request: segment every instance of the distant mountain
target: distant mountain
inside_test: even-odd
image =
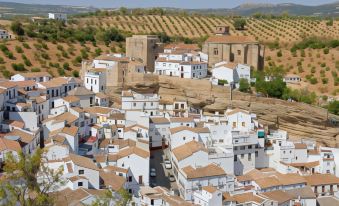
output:
[[[69,14],[74,14],[90,12],[97,10],[96,8],[90,7],[73,6],[55,5],[32,4],[15,3],[11,2],[10,2],[0,2],[0,13],[3,18],[10,18],[13,16],[21,15],[28,16],[46,16],[50,12],[57,12]]]
[[[275,4],[263,3],[258,4],[252,3],[243,4],[231,9],[227,8],[213,9],[205,8],[207,9],[191,9],[169,8],[164,8],[165,10],[180,11],[186,11],[190,13],[210,14],[221,15],[235,15],[248,16],[252,15],[256,13],[273,14],[277,15],[286,12],[290,15],[301,16],[299,15],[308,16],[339,16],[339,0],[333,3],[314,6],[309,6],[290,3]],[[9,18],[13,16],[19,15],[36,16],[47,16],[47,12],[57,12],[71,14],[76,14],[96,11],[99,9],[92,7],[71,6],[57,5],[28,4],[8,2],[0,2],[0,13],[2,17]],[[106,9],[111,10],[112,8],[108,8]]]
[[[277,15],[286,12],[290,15],[301,16],[301,15],[306,16],[339,16],[339,0],[337,2],[315,6],[309,6],[296,4],[292,3],[272,4],[243,4],[231,9],[201,9],[197,10],[191,9],[187,11],[191,12],[202,13],[208,14],[229,15],[235,15],[248,16],[252,15],[256,13],[273,14]]]

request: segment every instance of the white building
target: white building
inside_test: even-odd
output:
[[[85,73],[84,82],[84,84],[86,88],[87,89],[94,92],[95,93],[104,92],[106,87],[106,73],[101,71],[94,70],[90,70]]]
[[[155,73],[159,75],[175,76],[181,78],[187,78],[191,79],[198,78],[203,78],[207,76],[207,63],[203,62],[193,61],[171,60],[166,59],[162,58],[158,58],[155,63]]]
[[[8,33],[8,31],[4,29],[0,29],[0,39],[11,39],[12,37],[12,35]]]
[[[48,13],[48,18],[51,19],[55,20],[64,21],[66,22],[67,20],[67,14],[61,13]]]
[[[215,187],[209,186],[203,186],[201,190],[197,191],[194,192],[194,204],[204,206],[211,206],[222,205],[223,196],[221,191],[216,189]]]
[[[51,80],[51,75],[47,72],[32,72],[28,73],[22,73],[16,74],[12,76],[11,77],[11,81],[25,81],[32,80],[36,82],[46,82],[50,80]]]
[[[224,170],[220,167],[214,164],[210,164],[203,167],[195,167],[189,166],[185,167],[179,171],[178,178],[178,188],[181,196],[187,201],[193,201],[194,196],[194,192],[199,190],[205,186],[212,186],[224,192],[229,192],[234,191],[234,175],[227,175]]]
[[[154,116],[159,114],[158,108],[159,108],[159,98],[158,94],[155,94],[150,92],[140,93],[130,90],[126,91],[122,91],[122,110],[132,110],[142,111],[150,115],[150,116]]]
[[[238,87],[239,87],[240,78],[241,79],[245,79],[249,82],[251,81],[250,72],[250,66],[248,65],[233,63],[229,62],[229,63],[225,62],[221,62],[216,64],[212,70],[212,76],[211,80],[213,84],[218,85],[232,85]]]

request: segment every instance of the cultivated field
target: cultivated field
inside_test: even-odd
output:
[[[339,38],[339,21],[334,21],[333,26],[327,26],[326,21],[295,19],[248,19],[246,29],[242,31],[239,31],[234,28],[232,19],[224,17],[183,16],[163,16],[155,15],[133,16],[126,16],[116,15],[118,16],[102,17],[88,17],[79,19],[79,26],[89,25],[101,27],[109,27],[114,26],[122,30],[137,33],[164,32],[172,36],[177,35],[191,38],[204,36],[213,34],[214,27],[218,25],[229,25],[231,35],[240,35],[251,36],[260,41],[264,42],[277,40],[282,43],[289,43],[302,40],[306,36],[313,36],[313,35],[332,38]]]
[[[224,17],[215,17],[166,15],[162,16],[158,15],[151,15],[129,16],[116,15],[101,17],[97,16],[91,17],[76,18],[76,23],[68,26],[76,27],[93,26],[99,28],[103,28],[114,27],[120,30],[138,34],[148,34],[154,32],[164,32],[170,36],[179,36],[193,38],[206,37],[213,34],[214,27],[218,25],[229,25],[231,35],[242,35],[251,36],[266,45],[276,42],[280,44],[272,50],[267,46],[265,53],[266,59],[265,64],[266,68],[273,65],[282,66],[288,74],[296,74],[302,76],[302,84],[293,86],[297,88],[307,88],[320,94],[332,95],[333,96],[339,95],[339,83],[338,79],[339,69],[339,48],[330,49],[328,53],[323,51],[323,49],[311,49],[299,50],[295,53],[291,53],[290,49],[293,44],[300,41],[307,36],[317,36],[324,38],[339,39],[339,21],[334,21],[332,26],[327,25],[327,21],[298,19],[287,18],[283,19],[248,19],[245,30],[239,31],[234,28],[232,19]],[[19,72],[13,69],[13,63],[20,63],[25,64],[23,53],[30,62],[31,66],[25,65],[25,69],[30,72],[32,68],[40,68],[41,71],[48,71],[55,76],[64,75],[72,75],[73,70],[79,70],[81,66],[79,59],[91,59],[99,54],[99,47],[102,53],[124,51],[121,44],[113,44],[108,47],[98,41],[97,46],[95,46],[90,43],[83,45],[77,42],[73,43],[65,43],[39,42],[35,39],[28,38],[24,41],[29,45],[29,49],[24,47],[22,42],[15,40],[5,42],[9,51],[13,53],[14,58],[10,58],[2,51],[0,51],[0,57],[4,60],[0,62],[0,75]],[[9,28],[10,22],[3,20],[0,24],[5,28]],[[69,68],[62,70],[64,63],[68,63]],[[18,52],[16,47],[21,47],[24,53]]]

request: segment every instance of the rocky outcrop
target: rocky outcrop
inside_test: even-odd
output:
[[[339,118],[338,116],[330,115],[325,109],[301,103],[291,102],[276,99],[259,97],[235,91],[231,92],[228,87],[216,86],[212,85],[208,80],[202,80],[180,79],[176,77],[161,76],[149,75],[133,74],[132,77],[126,78],[123,88],[142,89],[152,89],[158,92],[163,99],[171,99],[175,97],[188,100],[189,104],[203,109],[208,112],[223,111],[229,108],[234,108],[238,107],[244,109],[249,110],[257,115],[259,121],[266,125],[286,130],[292,139],[298,139],[302,138],[313,139],[324,145],[331,146],[339,146],[339,127],[329,124],[328,118]],[[110,88],[107,92],[112,98],[115,103],[119,104],[120,100],[121,88]]]

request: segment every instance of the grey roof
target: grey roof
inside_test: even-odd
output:
[[[75,88],[67,93],[69,94],[67,95],[82,96],[91,95],[95,95],[95,93],[89,90],[84,87],[77,87]]]

